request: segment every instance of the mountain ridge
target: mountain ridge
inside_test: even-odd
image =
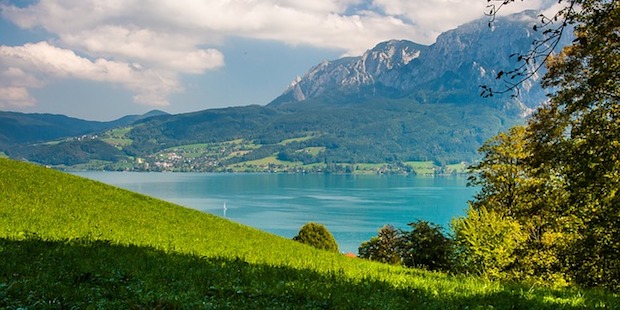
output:
[[[109,121],[93,121],[81,119],[59,114],[43,113],[27,113],[4,111],[0,111],[0,147],[4,146],[19,144],[43,142],[63,138],[85,135],[117,127],[127,126],[139,120],[151,117],[170,114],[159,110],[153,110],[141,115],[127,115],[115,120]]]
[[[304,76],[296,78],[284,92],[267,105],[277,106],[330,96],[336,91],[344,98],[355,98],[373,96],[396,98],[410,97],[425,103],[433,103],[477,100],[480,84],[497,85],[495,77],[498,71],[515,66],[516,62],[508,55],[527,51],[533,39],[539,38],[542,34],[530,30],[535,23],[537,14],[535,11],[526,11],[516,14],[498,18],[490,29],[487,19],[479,19],[440,34],[434,43],[427,46],[404,40],[392,40],[380,43],[360,56],[343,58],[331,61],[325,61],[309,70]],[[535,82],[531,83],[515,98],[505,99],[525,109],[535,107],[543,101],[545,96],[544,92],[537,83],[539,76],[534,76]],[[447,89],[461,98],[453,95],[440,96]],[[436,96],[427,96],[430,92]],[[350,96],[357,91],[356,96]]]

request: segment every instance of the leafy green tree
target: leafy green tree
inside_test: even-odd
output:
[[[504,257],[495,257],[497,265],[491,266],[488,271],[481,270],[472,263],[466,263],[462,266],[472,267],[478,273],[484,273],[498,276],[498,272],[508,272],[518,278],[527,278],[531,280],[551,279],[555,282],[564,282],[563,270],[558,257],[566,243],[567,235],[560,232],[561,221],[557,211],[558,207],[566,198],[561,186],[563,180],[552,174],[552,170],[542,168],[534,169],[531,164],[532,151],[528,141],[528,128],[521,126],[512,127],[507,133],[501,133],[488,141],[481,147],[482,159],[477,165],[470,167],[470,185],[480,186],[480,190],[471,202],[471,211],[467,214],[478,217],[489,217],[488,221],[494,225],[502,225],[513,221],[519,224],[520,229],[518,233],[527,236],[520,243],[519,248],[509,244],[486,240],[485,248],[509,248],[512,256],[509,264],[503,264],[509,260]],[[463,230],[468,222],[475,226],[477,220],[468,218],[452,228],[461,230],[456,232],[460,250],[460,261],[479,261],[478,266],[490,266],[482,261],[491,261],[492,254],[505,255],[505,250],[497,252],[489,251],[484,258],[472,248],[481,247],[480,240],[477,244],[464,242],[463,234],[475,234],[476,230]],[[472,255],[477,257],[466,257]]]
[[[404,266],[426,268],[430,270],[447,270],[451,269],[452,244],[451,239],[445,236],[440,226],[421,220],[407,224],[413,229],[410,231],[402,231],[400,240],[399,251]]]
[[[399,254],[398,248],[402,234],[391,225],[385,225],[379,230],[378,235],[363,243],[361,245],[358,250],[359,257],[390,264],[401,264],[401,258]]]
[[[483,159],[476,165],[469,168],[471,175],[469,179],[471,186],[481,186],[480,191],[476,194],[472,203],[475,210],[482,207],[510,215],[514,215],[524,208],[528,201],[527,196],[529,177],[525,160],[529,154],[525,146],[525,137],[526,129],[522,125],[511,128],[507,133],[501,133],[484,143],[479,152],[484,155]]]
[[[571,228],[576,234],[568,255],[570,270],[578,283],[589,286],[603,286],[620,290],[620,165],[620,32],[620,1],[582,1],[583,10],[574,18],[579,22],[575,32],[576,39],[574,44],[565,48],[560,55],[552,57],[548,63],[549,71],[544,80],[544,85],[555,90],[548,105],[541,110],[531,123],[532,134],[530,138],[535,159],[535,167],[550,166],[561,172],[561,176],[565,181],[567,200],[562,207],[560,215],[571,218]]]
[[[529,240],[520,258],[522,265],[536,255],[535,245],[543,246],[550,243],[561,244],[557,247],[547,247],[547,254],[561,264],[562,269],[579,284],[587,286],[600,286],[620,291],[620,131],[620,1],[594,0],[561,0],[566,6],[551,18],[541,17],[540,29],[546,27],[547,41],[535,42],[532,54],[518,55],[526,70],[542,55],[549,70],[543,79],[543,85],[551,92],[549,101],[534,114],[526,129],[522,172],[534,186],[524,191],[511,191],[518,182],[511,185],[510,180],[500,182],[502,186],[493,186],[493,179],[483,178],[478,180],[484,191],[476,197],[475,206],[484,205],[514,217],[539,237]],[[574,26],[575,40],[558,54],[554,54],[548,44],[557,42],[569,24]],[[529,73],[518,68],[504,76],[516,80],[515,87]],[[500,3],[498,7],[492,7],[492,15],[502,6],[509,4],[515,0],[489,0],[489,3]],[[492,197],[505,198],[504,202],[517,198],[521,202],[496,204]],[[481,168],[496,168],[483,163]],[[553,21],[560,21],[559,26],[554,26]]]
[[[413,229],[411,231],[403,230],[398,230],[390,225],[386,225],[380,229],[378,235],[363,243],[359,248],[359,257],[381,262],[393,264],[402,264],[407,267],[425,268],[431,270],[448,270],[452,269],[452,240],[445,235],[440,226],[424,221],[418,221],[407,224]]]
[[[333,252],[338,252],[339,250],[338,246],[334,237],[324,225],[316,223],[311,222],[306,224],[301,228],[299,233],[292,239],[298,242],[312,246],[316,248]]]
[[[451,223],[455,236],[455,259],[456,269],[462,272],[484,275],[493,278],[499,278],[504,277],[506,273],[515,262],[517,258],[515,252],[527,238],[527,235],[518,222],[511,218],[493,210],[488,210],[483,206],[476,209],[470,207],[466,217],[456,218]]]

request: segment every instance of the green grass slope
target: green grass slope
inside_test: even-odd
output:
[[[249,309],[264,308],[283,309],[287,308],[412,309],[515,308],[538,309],[620,307],[618,296],[601,292],[563,289],[532,288],[524,285],[493,282],[473,277],[453,276],[378,264],[317,250],[286,239],[203,213],[53,170],[0,158],[0,309],[121,308],[147,309],[158,308],[226,308]]]

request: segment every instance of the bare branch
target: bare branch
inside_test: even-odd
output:
[[[537,32],[542,31],[543,39],[533,41],[530,50],[525,53],[517,53],[510,55],[510,58],[515,58],[518,64],[516,68],[508,71],[499,71],[503,74],[498,74],[496,79],[503,81],[503,86],[499,90],[491,88],[487,85],[481,85],[481,97],[488,97],[512,92],[512,98],[519,95],[520,87],[523,83],[532,78],[541,70],[550,56],[560,43],[565,30],[573,21],[575,11],[578,0],[568,0],[568,5],[550,17],[540,14],[539,17],[541,22],[533,27],[533,31]],[[516,0],[487,0],[489,11],[484,13],[491,18],[489,24],[490,28],[495,21],[498,13],[503,7],[515,1]]]

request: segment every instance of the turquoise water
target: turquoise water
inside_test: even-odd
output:
[[[216,215],[291,239],[305,223],[313,221],[324,224],[334,235],[342,252],[357,252],[358,245],[375,235],[384,224],[391,224],[398,228],[408,228],[406,224],[418,219],[430,221],[447,227],[452,217],[464,214],[468,200],[472,198],[477,189],[466,187],[466,177],[460,176],[434,177],[406,176],[317,175],[265,174],[157,173],[96,172],[76,172],[75,174]]]

